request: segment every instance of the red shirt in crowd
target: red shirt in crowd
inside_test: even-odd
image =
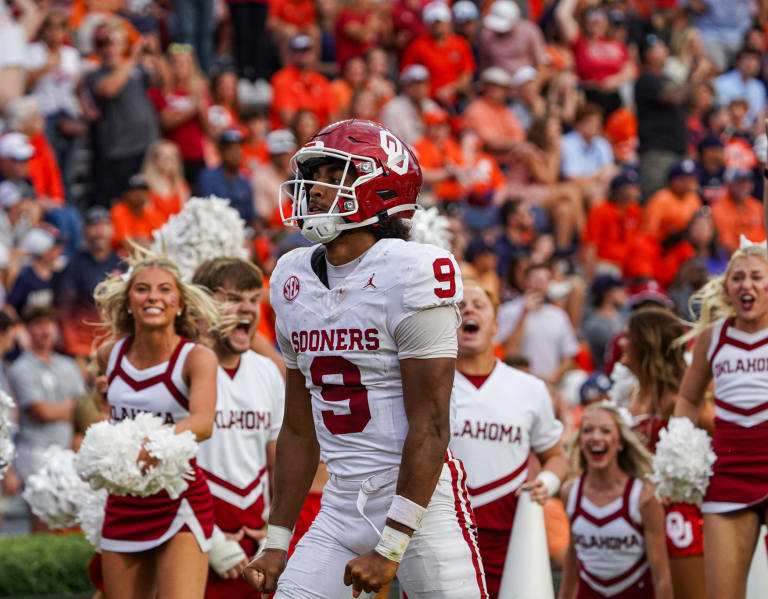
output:
[[[602,82],[607,78],[620,72],[625,63],[629,60],[628,50],[625,44],[617,40],[597,39],[589,40],[580,34],[576,41],[570,46],[573,52],[576,69],[580,81],[587,81]]]
[[[422,64],[428,69],[431,79],[431,92],[433,97],[438,90],[448,84],[455,82],[462,74],[474,72],[476,67],[471,48],[466,39],[451,33],[442,43],[429,36],[424,36],[416,40],[406,49],[401,66],[402,69],[412,64]]]
[[[196,115],[171,129],[164,129],[164,137],[179,145],[183,161],[202,161],[204,156],[204,133],[202,124],[199,117]],[[167,109],[176,110],[189,110],[194,104],[194,99],[185,91],[180,89],[164,90],[157,88],[153,88],[148,91],[149,98],[153,103],[158,114]]]
[[[589,213],[583,237],[583,243],[594,246],[599,260],[613,263],[617,266],[622,267],[627,257],[628,249],[635,236],[640,233],[642,218],[642,209],[638,203],[632,202],[623,207],[611,201],[603,201],[592,208]]]
[[[376,17],[371,13],[364,13],[348,10],[342,10],[338,16],[335,29],[336,55],[338,64],[343,67],[347,60],[353,57],[362,56],[372,47],[374,46],[377,40],[373,39],[363,42],[354,39],[346,34],[344,30],[345,26],[351,23],[358,23],[363,26],[371,19]]]

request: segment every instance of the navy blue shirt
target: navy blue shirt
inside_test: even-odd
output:
[[[111,252],[105,260],[100,262],[96,261],[91,254],[83,249],[73,255],[64,271],[55,277],[54,286],[56,293],[55,301],[57,305],[95,306],[93,299],[94,287],[112,273],[125,271],[125,265],[115,252]]]
[[[236,209],[243,220],[249,223],[257,216],[254,208],[252,188],[248,180],[239,174],[233,177],[227,176],[222,167],[212,169],[205,169],[199,175],[196,188],[196,196],[203,197],[213,195],[228,199],[232,207]]]
[[[21,315],[26,307],[32,305],[49,307],[53,305],[53,279],[47,280],[41,279],[30,266],[26,266],[21,270],[12,287],[7,297],[7,303],[13,306],[17,313]]]

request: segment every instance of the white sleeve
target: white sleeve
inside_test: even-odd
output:
[[[568,358],[576,356],[580,352],[580,347],[571,322],[566,313],[562,310],[561,315],[562,324],[561,329],[561,335],[560,350],[562,358]]]
[[[276,338],[286,364],[286,367],[290,369],[298,369],[297,359],[297,355],[289,339],[283,335],[279,328],[275,325]]]
[[[395,330],[394,335],[398,350],[398,358],[402,360],[412,358],[420,359],[437,358],[457,358],[457,329],[461,321],[456,305],[448,305],[418,311],[411,314],[400,321]]]
[[[555,418],[552,399],[544,381],[537,381],[537,388],[536,398],[538,404],[530,436],[531,442],[531,447],[535,453],[541,453],[550,449],[560,440],[563,432],[563,424]]]
[[[498,343],[503,343],[512,333],[522,315],[523,307],[523,301],[517,299],[506,302],[499,307],[497,315],[498,331],[495,337],[494,341]]]

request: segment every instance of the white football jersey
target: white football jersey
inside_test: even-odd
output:
[[[284,400],[284,382],[275,364],[267,358],[249,350],[243,354],[237,370],[232,378],[220,365],[217,370],[217,399],[215,421],[212,436],[201,444],[197,456],[198,466],[205,472],[212,495],[242,510],[246,510],[265,495],[264,505],[268,505],[267,442],[276,441],[282,423]]]
[[[555,417],[551,398],[544,381],[497,361],[493,371],[479,389],[463,375],[457,371],[454,383],[454,392],[457,416],[450,449],[464,463],[467,473],[467,486],[479,528],[509,530],[512,525],[516,500],[513,493],[527,480],[530,451],[540,453],[549,449],[559,442],[564,428]]]
[[[313,417],[321,451],[330,473],[341,477],[361,480],[376,472],[400,465],[402,448],[408,429],[404,407],[398,351],[394,336],[396,328],[406,317],[423,310],[440,306],[456,306],[463,294],[459,267],[450,253],[435,246],[394,239],[382,239],[368,250],[342,284],[328,290],[312,268],[311,259],[318,246],[293,250],[279,260],[270,281],[270,297],[280,335],[291,345],[292,355],[286,355],[287,367],[301,370],[311,394]]]
[[[732,319],[723,318],[717,321],[712,330],[712,336],[708,354],[714,380],[715,405],[716,417],[743,427],[752,427],[768,421],[768,343],[768,330],[764,329],[752,334],[737,329],[732,326]]]

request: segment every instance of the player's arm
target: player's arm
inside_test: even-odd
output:
[[[655,593],[656,599],[671,599],[673,596],[670,567],[667,553],[664,510],[661,504],[654,495],[653,487],[646,483],[643,487],[640,498],[639,510],[642,518],[647,557],[649,562]]]
[[[315,474],[319,460],[319,447],[316,437],[312,415],[310,394],[303,374],[298,369],[288,368],[286,373],[285,412],[283,422],[276,445],[274,488],[274,500],[270,512],[268,534],[262,554],[251,562],[246,569],[244,575],[251,585],[261,592],[270,593],[276,589],[278,579],[285,567],[288,544],[294,527]]]
[[[681,384],[679,398],[674,409],[674,417],[688,417],[694,424],[698,424],[700,407],[712,377],[711,368],[707,356],[713,330],[709,328],[702,332],[696,339],[693,349],[693,359],[684,376]]]
[[[554,446],[540,453],[536,453],[537,457],[542,465],[542,468],[535,480],[523,486],[523,489],[530,488],[531,492],[531,499],[543,505],[549,498],[557,494],[561,483],[568,471],[567,459],[561,443],[559,440]]]

